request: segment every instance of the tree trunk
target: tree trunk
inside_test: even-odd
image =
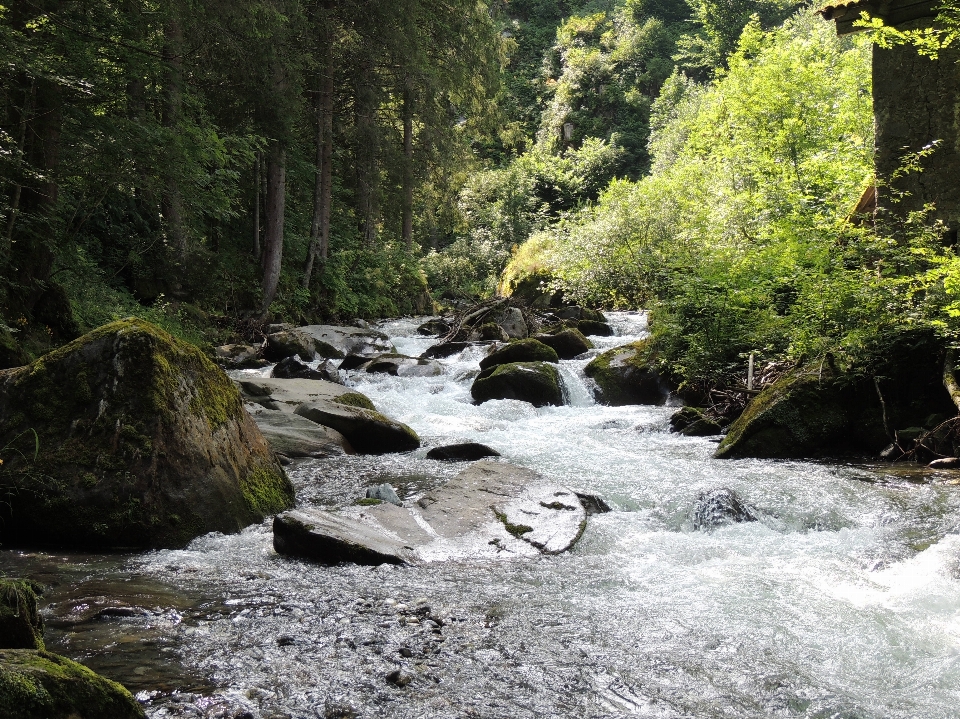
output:
[[[955,351],[952,349],[947,349],[943,371],[943,384],[955,406],[960,410],[960,386],[957,382],[954,371],[955,365]]]
[[[412,80],[407,76],[405,83],[403,98],[403,157],[402,196],[402,237],[408,252],[413,252],[413,182],[414,178],[413,163],[413,115]]]
[[[311,230],[311,246],[304,273],[303,286],[309,289],[314,263],[318,256],[324,265],[328,257],[332,195],[333,105],[334,93],[333,42],[332,34],[327,29],[325,40],[325,63],[318,100],[317,133],[317,169],[315,189],[313,224]]]
[[[170,9],[171,15],[165,24],[164,31],[165,35],[164,58],[166,64],[164,82],[165,103],[162,118],[162,124],[165,128],[174,129],[180,118],[182,107],[183,68],[183,31],[174,9]],[[166,171],[165,188],[161,209],[170,243],[178,250],[182,260],[186,260],[187,242],[184,225],[182,199],[175,167],[167,166]]]
[[[265,209],[265,227],[263,265],[263,303],[260,313],[265,317],[276,294],[279,279],[282,259],[285,201],[285,152],[275,145],[268,153],[266,167],[266,177],[267,183]]]
[[[372,58],[364,56],[357,76],[356,99],[357,116],[356,120],[357,134],[357,148],[356,153],[358,217],[360,222],[360,230],[366,246],[371,247],[375,245],[377,237],[378,211],[377,195],[379,182],[379,172],[377,158],[379,140],[376,126],[377,98],[373,62]]]
[[[258,150],[255,154],[254,181],[255,190],[254,197],[255,201],[253,211],[253,251],[255,258],[259,261],[261,258],[261,221],[260,217],[261,199],[261,186],[262,182],[261,175],[262,156]]]

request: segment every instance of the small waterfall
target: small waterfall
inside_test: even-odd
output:
[[[561,362],[559,368],[561,379],[561,385],[565,404],[577,407],[584,407],[591,406],[596,404],[593,392],[586,384],[582,371],[584,363],[573,361],[569,362]]]

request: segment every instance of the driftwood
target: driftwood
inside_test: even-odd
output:
[[[951,348],[947,350],[943,370],[943,384],[949,395],[953,403],[960,412],[960,386],[957,382],[954,371],[955,353],[954,349]]]
[[[438,339],[438,344],[454,341],[465,329],[482,324],[487,317],[511,307],[515,308],[520,310],[531,334],[540,329],[545,320],[545,316],[512,297],[494,297],[461,310],[457,312],[450,324],[450,330]]]

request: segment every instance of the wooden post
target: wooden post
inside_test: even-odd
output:
[[[747,389],[752,391],[754,388],[754,370],[755,354],[751,352],[749,356],[748,366]]]

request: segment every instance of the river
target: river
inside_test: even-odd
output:
[[[615,511],[591,517],[581,542],[568,554],[521,561],[444,563],[416,568],[324,567],[280,557],[273,550],[269,521],[233,536],[207,535],[183,550],[105,556],[6,551],[0,554],[0,569],[10,575],[29,574],[52,586],[44,597],[48,648],[84,662],[136,691],[151,717],[220,717],[266,719],[321,717],[626,717],[888,719],[957,717],[960,710],[960,491],[953,473],[907,467],[750,460],[712,460],[716,439],[682,437],[669,432],[670,407],[596,405],[582,373],[586,358],[560,363],[570,405],[537,409],[514,400],[471,405],[468,388],[481,354],[475,349],[443,361],[445,374],[425,379],[351,373],[348,381],[386,413],[414,427],[426,445],[414,454],[310,460],[289,468],[301,504],[342,505],[353,501],[369,484],[390,481],[407,500],[445,481],[460,468],[423,458],[428,446],[468,440],[490,444],[507,460],[605,498]],[[730,487],[761,514],[762,521],[694,532],[690,512],[701,490]],[[402,353],[417,355],[434,341],[416,335],[417,318],[382,324]],[[619,336],[596,339],[599,350],[644,336],[643,314],[609,313]],[[411,679],[403,688],[385,680],[396,669]]]

